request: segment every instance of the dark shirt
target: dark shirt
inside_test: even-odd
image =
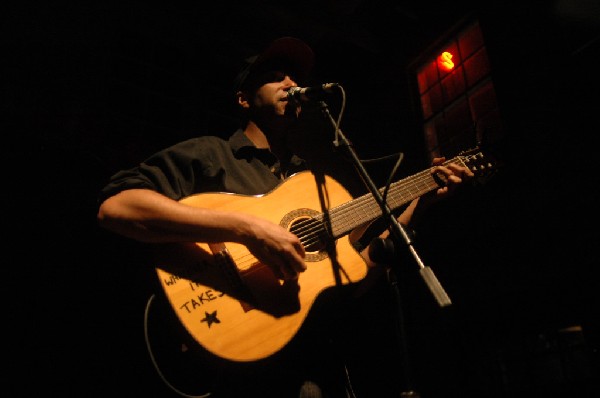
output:
[[[155,190],[175,200],[197,193],[208,192],[223,192],[253,195],[268,193],[281,183],[281,179],[305,169],[305,161],[294,155],[284,171],[279,161],[269,150],[256,148],[241,130],[237,130],[228,140],[215,136],[201,136],[181,142],[154,154],[135,167],[117,172],[100,192],[100,202],[123,190],[137,188]]]

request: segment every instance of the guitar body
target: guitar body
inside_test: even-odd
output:
[[[291,230],[295,228],[303,234],[307,228],[315,233],[309,232],[310,243],[305,243],[307,271],[301,273],[297,282],[283,282],[276,277],[269,267],[255,259],[245,246],[234,243],[178,245],[169,247],[168,256],[156,265],[156,271],[165,293],[178,318],[193,338],[210,352],[220,357],[234,361],[252,361],[264,358],[278,351],[291,340],[301,326],[318,295],[325,289],[336,285],[353,283],[365,278],[367,271],[366,262],[351,244],[347,234],[334,241],[327,233],[327,210],[351,201],[351,195],[337,182],[327,175],[320,184],[311,172],[301,172],[289,178],[267,195],[251,196],[226,193],[202,193],[185,198],[180,201],[191,206],[247,213],[264,218]],[[316,226],[310,219],[319,215],[325,215]]]

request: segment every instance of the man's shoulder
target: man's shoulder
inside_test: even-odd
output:
[[[229,146],[229,138],[216,135],[200,135],[183,140],[174,144],[170,148],[171,150],[188,149],[213,148],[219,146]]]
[[[192,137],[179,143],[185,145],[204,143],[226,144],[229,140],[229,137],[225,137],[216,135],[202,135],[198,136]]]
[[[227,152],[228,153],[235,153],[242,147],[247,146],[252,143],[243,135],[237,131],[228,136],[220,135],[212,135],[208,134],[191,137],[176,143],[166,148],[157,155],[190,157],[207,156],[211,154]]]

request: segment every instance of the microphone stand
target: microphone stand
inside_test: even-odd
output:
[[[321,110],[325,116],[332,124],[335,130],[335,134],[334,147],[344,147],[351,158],[361,178],[372,194],[381,208],[384,217],[388,219],[390,227],[390,232],[393,242],[404,243],[414,258],[419,268],[420,273],[426,284],[440,306],[449,306],[452,302],[430,268],[424,265],[413,245],[412,239],[406,229],[401,225],[393,214],[387,203],[384,199],[349,142],[330,113],[327,105],[324,101],[320,101]],[[406,354],[406,338],[403,326],[403,317],[400,299],[400,295],[396,279],[390,272],[387,272],[387,279],[394,291],[397,303],[398,316],[397,314],[398,327],[397,330],[401,348],[404,354],[403,369],[405,373],[407,389],[401,393],[401,398],[418,398],[419,394],[411,389],[411,383],[409,375],[408,357]]]

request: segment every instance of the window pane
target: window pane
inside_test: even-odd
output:
[[[459,41],[459,46],[462,57],[465,59],[472,55],[478,49],[483,46],[483,39],[480,28],[478,23],[477,23],[468,28],[466,32],[460,36]]]
[[[469,59],[465,61],[465,67],[467,83],[468,87],[474,86],[482,77],[487,76],[490,72],[490,67],[486,49],[482,47],[474,56]]]
[[[437,112],[442,109],[443,104],[441,88],[440,84],[436,84],[426,93],[421,96],[421,100],[423,113],[423,118],[427,119]]]
[[[442,80],[442,84],[445,102],[445,105],[447,105],[459,96],[465,92],[465,84],[463,74],[463,68],[459,67],[453,71]]]
[[[502,126],[494,88],[492,82],[489,81],[478,89],[470,96],[469,100],[473,122],[476,128],[477,143],[490,144],[497,142],[502,136]]]
[[[432,61],[421,69],[418,73],[418,79],[419,91],[421,94],[428,90],[430,87],[438,81],[437,66],[436,62]]]
[[[469,108],[467,101],[463,99],[448,109],[445,114],[446,116],[445,137],[439,141],[445,156],[453,156],[457,154],[461,151],[472,147],[475,141],[475,133]]]

